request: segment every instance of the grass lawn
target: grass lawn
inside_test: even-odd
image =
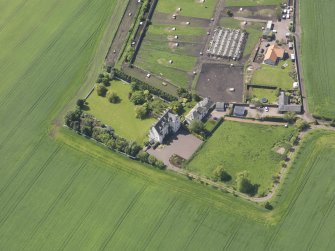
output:
[[[245,29],[248,34],[248,38],[245,47],[243,55],[246,56],[246,55],[250,55],[255,47],[260,38],[262,34],[262,32],[261,27],[265,25],[264,24],[255,22],[250,22],[245,26],[241,24],[244,23],[240,21],[233,18],[227,17],[223,17],[220,21],[220,25],[224,27],[236,29]]]
[[[134,140],[141,144],[147,136],[150,127],[156,120],[151,118],[142,120],[136,118],[135,106],[128,98],[128,94],[131,90],[130,85],[123,83],[122,81],[114,80],[108,88],[111,91],[116,92],[119,97],[121,98],[121,102],[117,104],[111,104],[106,97],[102,97],[97,95],[95,90],[87,100],[89,108],[88,113],[93,114],[96,118],[100,120],[104,123],[111,126],[115,129],[116,134],[130,140]]]
[[[279,126],[271,126],[225,121],[215,132],[212,136],[195,156],[193,160],[188,164],[187,169],[212,178],[214,169],[219,165],[223,165],[226,170],[233,176],[233,182],[236,178],[236,174],[245,170],[249,172],[249,176],[252,182],[260,185],[258,192],[261,194],[271,188],[272,184],[272,176],[276,175],[280,169],[280,164],[281,159],[279,154],[275,152],[274,148],[280,141],[284,147],[286,141],[288,141],[294,132],[294,127],[286,128]]]
[[[303,32],[302,33],[302,46],[301,50],[304,82],[306,88],[309,111],[313,114],[330,118],[335,118],[335,81],[335,70],[334,72],[335,63],[334,59],[335,55],[335,51],[332,49],[335,41],[335,34],[332,32],[327,32],[332,29],[335,9],[335,1],[329,1],[325,2],[321,1],[305,0],[301,2],[301,23]]]
[[[333,206],[335,186],[334,182],[335,134],[327,132],[316,132],[306,139],[280,192],[273,200],[274,210],[268,212],[264,207],[190,181],[185,178],[167,171],[159,171],[127,159],[62,127],[63,121],[63,107],[67,106],[66,110],[74,107],[76,99],[85,95],[100,71],[111,41],[128,2],[105,0],[55,0],[43,1],[27,0],[22,8],[22,0],[0,1],[1,28],[0,73],[2,80],[0,95],[0,116],[1,120],[0,141],[0,250],[202,250],[314,250],[328,250],[335,245],[335,210]]]
[[[146,37],[143,42],[136,59],[135,65],[148,71],[158,76],[160,76],[177,86],[188,88],[190,78],[189,76],[192,71],[197,59],[195,56],[191,56],[185,47],[181,46],[177,47],[177,48],[170,45],[175,43],[184,41],[191,42],[198,37],[205,34],[205,29],[196,27],[174,26],[176,31],[171,30],[172,26],[164,25],[151,25],[149,29]],[[178,35],[178,40],[173,39],[174,35]],[[174,62],[172,64],[168,63],[170,59]]]
[[[269,5],[278,5],[286,1],[280,0],[227,0],[225,1],[225,5],[226,7],[235,6],[252,6]]]
[[[277,95],[276,97],[277,92],[276,89],[259,88],[255,87],[251,87],[250,86],[249,91],[253,97],[255,97],[259,99],[263,98],[267,98],[268,99],[268,103],[271,104],[276,103],[276,102],[278,99]]]
[[[265,64],[262,64],[260,69],[256,70],[251,80],[252,85],[253,84],[269,86],[277,87],[283,89],[287,90],[288,89],[292,89],[292,86],[294,81],[289,75],[292,69],[292,63],[289,59],[285,61],[279,61],[278,65],[274,66],[269,65]],[[289,64],[288,65],[285,69],[281,69],[281,66],[285,63]]]
[[[217,2],[217,0],[207,0],[203,2],[205,3],[200,3],[200,1],[196,0],[159,0],[157,6],[156,11],[164,13],[176,13],[177,9],[181,7],[181,10],[180,15],[185,16],[202,18],[206,18],[208,19],[212,17],[214,13],[214,9]]]

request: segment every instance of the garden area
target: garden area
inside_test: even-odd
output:
[[[257,85],[270,86],[280,88],[284,90],[289,90],[293,88],[293,82],[295,82],[294,78],[295,68],[294,63],[288,59],[284,61],[279,61],[278,65],[274,66],[263,64],[261,65],[260,69],[256,70],[251,80],[251,83]],[[286,65],[286,67],[283,66]]]
[[[268,101],[263,103],[271,104],[274,104],[278,102],[279,89],[275,88],[263,88],[252,86],[248,86],[248,96],[250,100],[253,99],[255,99],[260,100],[265,98]]]
[[[140,119],[136,117],[135,105],[129,98],[129,94],[131,91],[131,85],[118,80],[113,80],[107,88],[108,92],[114,92],[119,97],[119,101],[115,103],[110,102],[107,97],[99,96],[95,90],[87,100],[88,111],[87,112],[93,115],[98,119],[111,126],[116,132],[119,135],[130,140],[134,140],[140,143],[147,138],[148,132],[151,126],[156,120],[155,118],[150,118]]]
[[[241,174],[247,176],[250,180],[258,188],[257,195],[265,194],[271,188],[275,178],[280,170],[282,161],[286,159],[286,155],[291,146],[291,141],[295,138],[296,130],[293,126],[286,128],[282,126],[273,126],[225,121],[215,132],[213,135],[195,155],[193,159],[188,164],[186,168],[191,171],[213,179],[217,176],[218,167],[224,169],[225,173],[231,176],[231,180],[226,184],[236,187],[236,180]]]

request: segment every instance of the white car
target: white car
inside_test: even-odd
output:
[[[265,111],[268,112],[269,112],[269,107],[265,107]]]

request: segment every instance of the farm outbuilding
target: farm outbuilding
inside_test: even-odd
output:
[[[244,117],[246,114],[246,110],[244,106],[238,106],[236,105],[234,106],[233,115],[239,117]]]

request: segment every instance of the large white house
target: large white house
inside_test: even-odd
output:
[[[180,120],[179,116],[172,113],[170,109],[169,109],[164,112],[164,113],[158,120],[150,129],[149,134],[149,141],[152,142],[157,142],[162,143],[164,139],[167,135],[171,133],[175,133],[179,130],[180,126]]]
[[[203,100],[196,104],[192,110],[186,115],[185,119],[189,124],[194,120],[201,120],[208,114],[209,110],[213,107],[214,103],[208,98],[204,98]]]

